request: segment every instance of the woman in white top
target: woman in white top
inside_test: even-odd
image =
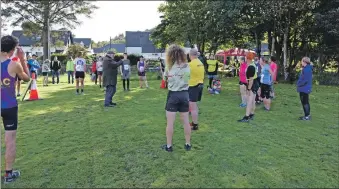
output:
[[[100,56],[99,55],[98,61],[96,65],[97,72],[99,81],[99,86],[101,89],[102,85],[102,81],[103,67],[103,58]]]
[[[48,86],[48,74],[51,70],[50,69],[50,61],[51,60],[47,59],[43,62],[42,67],[42,74],[44,78],[43,79],[43,86]]]
[[[86,66],[86,60],[82,57],[82,53],[80,53],[80,56],[75,59],[74,62],[74,66],[76,82],[76,94],[79,94],[79,81],[81,85],[81,94],[84,94],[84,82]]]

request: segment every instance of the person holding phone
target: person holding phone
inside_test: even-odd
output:
[[[1,52],[0,56],[1,66],[1,115],[5,131],[5,145],[6,149],[5,156],[5,169],[4,184],[10,183],[15,181],[20,175],[20,171],[16,170],[13,170],[13,163],[15,162],[16,152],[16,133],[18,125],[18,104],[16,99],[15,90],[16,78],[18,77],[23,80],[27,82],[30,80],[29,73],[26,62],[24,53],[22,49],[17,45],[19,44],[18,39],[12,36],[8,35],[1,38]],[[13,60],[10,58],[14,53],[16,49],[16,57],[20,60]]]

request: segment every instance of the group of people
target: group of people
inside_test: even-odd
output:
[[[179,112],[180,118],[184,126],[185,140],[184,149],[191,150],[191,130],[199,130],[199,107],[197,103],[201,100],[205,75],[205,66],[199,59],[199,52],[195,49],[191,49],[189,53],[190,62],[188,62],[184,49],[175,44],[170,46],[166,50],[166,59],[163,71],[163,78],[168,84],[168,93],[165,107],[167,123],[166,132],[167,142],[162,148],[169,152],[173,152],[173,142],[172,142],[174,123],[176,118],[176,113]],[[1,66],[1,115],[5,131],[5,144],[6,148],[5,157],[5,170],[4,183],[11,183],[20,176],[20,171],[12,169],[16,154],[16,133],[18,126],[18,105],[15,92],[15,87],[17,78],[26,81],[30,81],[30,76],[34,71],[33,67],[28,68],[23,50],[18,45],[18,39],[12,36],[3,36],[1,39],[1,52],[0,56]],[[241,87],[245,86],[246,94],[243,103],[246,103],[246,115],[240,122],[247,122],[254,117],[255,103],[255,98],[260,87],[261,89],[261,97],[265,99],[265,108],[269,110],[269,102],[272,78],[277,73],[271,69],[268,63],[268,59],[264,57],[260,57],[261,75],[259,82],[257,67],[253,60],[254,54],[247,54],[244,60],[242,67],[240,83]],[[124,90],[129,90],[130,64],[126,53],[123,60],[114,60],[114,52],[108,51],[105,57],[101,57],[98,61],[102,61],[102,71],[103,81],[102,85],[106,88],[106,92],[104,104],[105,107],[113,107],[117,105],[112,100],[116,90],[117,78],[119,66],[123,81],[127,81],[127,88]],[[303,57],[302,62],[303,68],[297,84],[298,90],[305,114],[299,120],[310,120],[310,115],[309,94],[312,89],[312,68],[309,57]],[[76,82],[76,94],[83,93],[86,64],[85,60],[80,53],[76,59],[70,62],[70,67],[74,67]],[[145,69],[147,65],[142,56],[138,64],[138,75],[148,88],[146,78]],[[52,65],[52,68],[58,69],[58,66]],[[14,55],[18,59],[11,59]],[[35,65],[35,63],[29,63],[28,65]],[[215,68],[206,73],[211,73]],[[48,65],[48,60],[44,62]],[[213,74],[209,78],[214,77]]]

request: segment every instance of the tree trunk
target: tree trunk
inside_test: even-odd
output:
[[[50,14],[49,1],[46,1],[44,4],[43,15],[44,13],[43,34],[43,56],[44,60],[49,59],[50,59],[50,31],[49,14]]]
[[[255,31],[255,33],[253,34],[255,34],[256,48],[258,57],[261,57],[261,40],[259,38],[257,31]]]
[[[272,32],[270,28],[268,31],[268,47],[269,55],[272,56],[272,51],[271,50],[273,45],[272,42]]]
[[[288,22],[285,29],[283,36],[283,61],[284,73],[284,77],[285,81],[287,81],[289,77],[289,68],[288,64],[289,62],[288,57],[289,59],[288,55],[289,51],[288,52],[288,47],[289,31],[289,26],[290,28],[289,20],[290,14],[289,12]]]
[[[205,37],[203,37],[202,42],[201,53],[204,54],[205,50]]]

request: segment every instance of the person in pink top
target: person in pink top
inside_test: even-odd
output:
[[[270,68],[273,73],[272,78],[272,82],[273,80],[271,87],[271,97],[274,98],[275,96],[274,88],[273,87],[274,83],[276,83],[276,82],[278,67],[276,63],[276,58],[273,56],[271,56],[271,59]]]
[[[241,57],[241,62],[242,62],[240,66],[239,73],[239,82],[241,97],[242,103],[241,101],[240,107],[246,107],[247,98],[246,93],[247,81],[246,74],[247,64],[245,60],[245,57]]]

